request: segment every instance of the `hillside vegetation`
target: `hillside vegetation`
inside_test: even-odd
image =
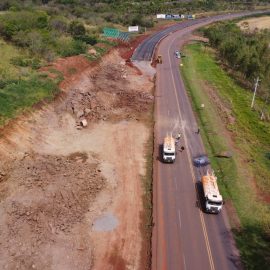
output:
[[[58,92],[57,85],[62,77],[59,72],[54,80],[41,73],[40,75],[39,68],[53,61],[59,57],[64,57],[83,54],[90,59],[94,60],[115,43],[100,39],[96,32],[95,28],[91,27],[83,20],[78,20],[74,17],[67,17],[56,14],[50,14],[46,10],[36,9],[28,9],[24,10],[11,10],[3,12],[0,16],[0,50],[2,57],[0,65],[0,125],[5,124],[7,120],[14,117],[20,112],[46,98],[51,98]],[[88,49],[98,43],[105,43],[103,47],[95,47],[96,55],[88,55]]]

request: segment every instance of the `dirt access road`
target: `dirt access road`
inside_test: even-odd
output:
[[[151,131],[151,119],[153,100],[153,83],[151,77],[138,73],[137,69],[127,66],[120,55],[121,49],[115,49],[105,56],[99,64],[92,66],[82,57],[75,57],[59,60],[53,67],[64,73],[65,81],[61,84],[62,92],[56,100],[12,122],[1,131],[0,144],[0,234],[0,269],[82,270],[97,269],[143,269],[141,259],[142,246],[141,221],[143,188],[141,178],[146,172],[144,149]],[[78,124],[84,119],[88,121],[87,127],[83,128]],[[78,73],[68,76],[70,68]]]

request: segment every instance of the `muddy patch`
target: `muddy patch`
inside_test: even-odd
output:
[[[104,231],[102,232],[110,231],[114,230],[118,225],[119,223],[118,219],[111,213],[107,213],[105,214],[94,221],[93,228],[94,231]]]

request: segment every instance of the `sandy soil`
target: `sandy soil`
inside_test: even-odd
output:
[[[65,72],[65,80],[61,85],[64,92],[52,103],[47,105],[27,116],[23,116],[12,123],[2,131],[0,138],[0,228],[1,235],[0,246],[0,269],[66,269],[121,269],[139,269],[142,244],[142,235],[140,230],[143,190],[141,186],[141,176],[145,174],[144,146],[151,132],[147,124],[153,101],[152,91],[153,83],[148,75],[138,75],[137,70],[125,64],[118,51],[114,50],[103,59],[98,65],[93,67],[83,60],[82,65],[79,58],[61,60],[53,66]],[[83,128],[80,123],[84,119],[87,123],[87,127]],[[71,67],[73,74],[68,74]]]
[[[238,24],[242,30],[245,30],[252,31],[252,32],[257,29],[269,29],[270,27],[270,16],[261,16],[263,17],[252,18],[243,20],[239,22],[238,23]]]

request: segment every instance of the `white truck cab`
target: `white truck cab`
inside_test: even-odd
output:
[[[211,213],[218,213],[221,211],[223,204],[223,200],[222,196],[219,191],[217,183],[217,179],[215,175],[214,176],[214,172],[210,173],[209,174],[208,170],[206,175],[202,177],[202,182],[205,200],[205,208],[206,212]]]
[[[172,135],[168,135],[164,138],[163,149],[163,160],[164,162],[173,163],[175,160],[176,151],[175,150],[175,140]]]

